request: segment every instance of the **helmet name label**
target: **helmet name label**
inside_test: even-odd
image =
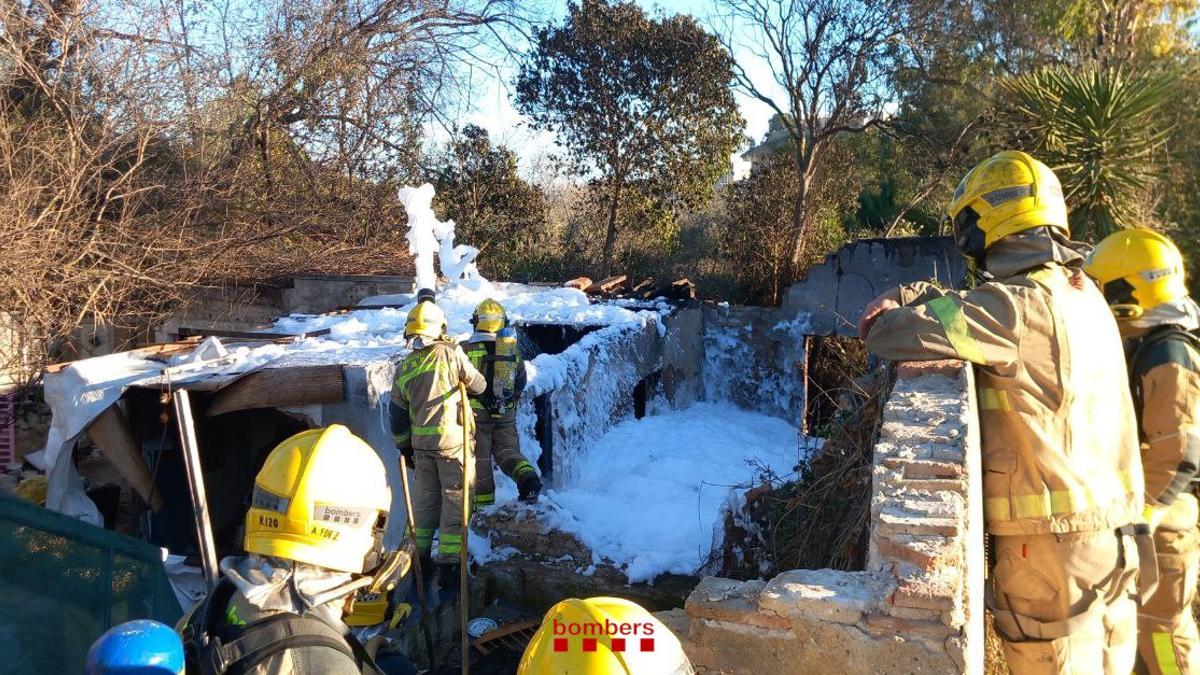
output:
[[[339,538],[340,533],[336,530],[318,526],[314,526],[311,531],[311,534],[335,541]]]
[[[279,519],[273,516],[268,516],[261,514],[258,517],[259,525],[270,528],[279,528]]]

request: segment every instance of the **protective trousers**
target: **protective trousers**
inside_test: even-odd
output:
[[[1139,671],[1154,675],[1186,673],[1200,673],[1200,639],[1192,609],[1197,593],[1197,576],[1200,572],[1200,533],[1196,526],[1196,499],[1188,494],[1182,494],[1172,505],[1162,523],[1154,533],[1155,553],[1159,571],[1159,584],[1157,590],[1139,610],[1138,625]]]
[[[1137,549],[1131,537],[1119,537],[1114,530],[1057,534],[994,536],[994,563],[988,597],[1009,667],[1014,675],[1054,673],[1126,675],[1135,664],[1137,607],[1135,594],[1138,565]]]
[[[514,415],[494,417],[485,412],[481,413],[477,412],[475,418],[475,490],[472,495],[476,510],[495,503],[495,482],[493,466],[493,456],[495,461],[506,474],[516,480],[524,470],[533,470],[520,451],[518,434]]]
[[[414,451],[415,477],[413,491],[413,508],[416,531],[415,538],[419,552],[426,554],[431,551],[434,532],[438,532],[439,545],[436,563],[457,563],[463,542],[462,504],[463,492],[463,471],[462,450],[455,450],[434,452]]]

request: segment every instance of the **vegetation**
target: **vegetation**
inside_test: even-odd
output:
[[[1072,234],[1079,239],[1097,240],[1121,228],[1137,226],[1152,220],[1148,191],[1162,175],[1161,152],[1171,130],[1160,122],[1159,112],[1175,90],[1176,80],[1171,74],[1153,71],[1130,75],[1118,69],[1047,67],[1003,82],[1005,88],[1015,99],[1007,106],[1009,136],[1014,146],[1026,148],[1055,170],[1062,183],[1071,213]]]
[[[456,234],[459,239],[479,248],[485,273],[500,278],[511,278],[517,263],[535,259],[547,233],[547,209],[544,192],[518,175],[516,154],[510,149],[493,145],[486,130],[469,124],[454,137],[444,150],[433,157],[429,172],[436,190],[435,205],[441,211],[440,216],[456,221]]]
[[[730,156],[739,143],[743,122],[730,89],[732,60],[715,37],[703,30],[693,18],[682,15],[653,19],[634,3],[587,0],[570,6],[565,24],[539,29],[532,49],[522,66],[517,85],[517,105],[539,127],[554,131],[573,161],[573,172],[588,182],[606,220],[599,271],[601,277],[611,273],[619,233],[637,221],[670,227],[680,211],[701,206],[711,197],[716,180],[730,169]]]
[[[0,367],[26,360],[35,374],[46,357],[38,347],[59,344],[84,324],[144,325],[189,301],[194,289],[303,272],[404,273],[410,269],[397,187],[427,181],[437,185],[439,213],[460,222],[460,239],[484,247],[481,265],[491,276],[550,281],[588,275],[689,276],[704,294],[742,302],[777,303],[788,283],[849,237],[943,233],[943,206],[964,171],[1000,147],[1026,148],[1056,168],[1067,190],[1076,237],[1093,240],[1118,227],[1155,226],[1179,240],[1194,271],[1200,265],[1200,125],[1199,0],[1051,0],[1031,4],[996,0],[721,0],[712,16],[674,15],[626,0],[581,0],[557,15],[535,16],[511,0],[272,0],[248,5],[132,0],[29,0],[0,7],[0,266],[0,331],[20,338],[0,341]],[[479,72],[500,83],[516,78],[511,101],[535,130],[557,139],[554,148],[505,147],[508,130],[469,125]],[[732,175],[730,159],[748,146],[740,109],[771,110],[781,130],[747,175]]]

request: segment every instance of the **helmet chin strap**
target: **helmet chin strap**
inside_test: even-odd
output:
[[[359,589],[369,585],[373,582],[373,577],[367,576],[353,578],[346,583],[312,596],[309,600],[314,607],[320,606],[353,593]]]

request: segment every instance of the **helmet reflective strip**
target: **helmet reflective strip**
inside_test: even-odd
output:
[[[486,313],[480,314],[478,316],[479,321],[496,321],[501,320],[505,317],[501,314]]]
[[[286,513],[290,500],[285,497],[279,496],[269,492],[258,486],[255,486],[252,497],[252,506],[255,508],[273,511],[281,513]]]
[[[1141,271],[1139,274],[1146,282],[1151,282],[1171,276],[1176,271],[1174,267],[1166,267],[1162,268]]]
[[[375,509],[360,507],[347,507],[321,504],[317,503],[314,508],[313,520],[338,524],[349,525],[354,527],[366,525],[373,526],[374,522],[373,516]]]
[[[1004,203],[1017,199],[1032,196],[1033,194],[1033,185],[1024,185],[998,189],[984,194],[982,197],[990,206],[994,208]]]

